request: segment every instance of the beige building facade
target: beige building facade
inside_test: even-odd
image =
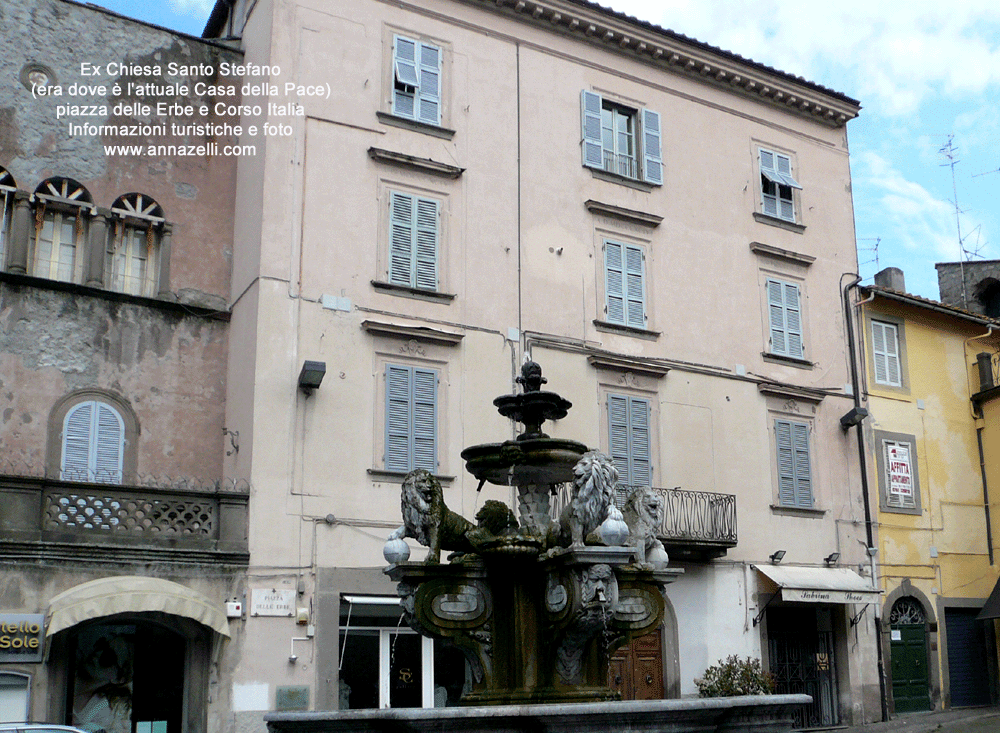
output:
[[[382,573],[384,539],[399,522],[400,481],[407,470],[423,466],[441,477],[448,506],[470,519],[487,498],[513,502],[509,487],[478,486],[462,465],[463,447],[511,438],[516,429],[490,402],[513,389],[522,362],[531,357],[573,409],[547,431],[613,454],[626,484],[662,488],[668,509],[662,535],[682,578],[667,588],[668,617],[661,634],[620,664],[617,682],[627,696],[690,696],[706,667],[731,654],[761,658],[789,692],[803,675],[816,701],[803,725],[860,723],[880,717],[875,609],[856,445],[839,420],[853,406],[841,291],[856,263],[846,126],[860,105],[841,94],[580,0],[421,2],[260,0],[217,5],[205,34],[241,38],[246,60],[279,87],[249,121],[281,126],[238,170],[226,425],[240,434],[240,449],[224,460],[227,474],[251,477],[250,565],[241,663],[231,680],[237,727],[257,726],[263,710],[451,704],[465,683],[461,660],[400,628],[394,588]],[[319,387],[299,386],[306,362],[324,363]],[[289,613],[274,617],[273,598]]]

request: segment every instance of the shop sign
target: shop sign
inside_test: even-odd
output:
[[[294,615],[295,590],[260,589],[251,589],[250,616],[273,616],[288,617]]]
[[[36,663],[42,661],[44,648],[44,614],[0,614],[0,663]]]
[[[850,604],[859,603],[870,603],[879,599],[876,591],[862,591],[815,589],[799,589],[781,588],[781,599],[785,601],[802,602]]]

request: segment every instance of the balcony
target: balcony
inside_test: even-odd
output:
[[[658,536],[672,560],[704,561],[723,556],[737,544],[736,496],[732,495],[707,492],[656,488],[663,498],[664,511],[663,520]],[[569,501],[569,485],[563,485],[553,499],[551,507],[552,516],[556,518]],[[618,486],[621,496],[616,496],[616,503],[623,504],[628,487]]]
[[[247,538],[249,487],[244,481],[223,486],[220,482],[201,483],[188,479],[149,478],[140,480],[138,485],[75,482],[28,475],[18,471],[4,471],[0,475],[0,553],[6,557],[49,561],[86,560],[98,562],[164,562],[229,565],[246,565],[249,560]]]

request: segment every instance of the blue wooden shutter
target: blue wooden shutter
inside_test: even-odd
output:
[[[441,85],[441,66],[442,54],[438,47],[421,42],[418,46],[419,60],[419,82],[417,120],[434,125],[439,125],[441,117],[440,91]]]
[[[419,84],[416,55],[419,44],[415,41],[397,35],[394,39],[394,72],[393,113],[401,117],[414,118],[417,89]]]
[[[901,386],[901,376],[898,337],[898,330],[895,325],[872,320],[873,356],[876,383],[894,386]]]
[[[411,403],[410,392],[411,371],[409,367],[390,365],[386,366],[386,415],[385,470],[406,472],[410,470]]]
[[[421,468],[437,473],[436,435],[437,431],[437,371],[413,367],[413,444],[411,469]]]
[[[638,328],[645,328],[644,261],[644,253],[641,247],[625,245],[625,261],[624,276],[627,305],[625,324]]]
[[[413,283],[414,287],[431,290],[436,290],[438,285],[438,274],[437,270],[440,214],[438,202],[432,199],[416,198],[416,225],[414,233],[414,266]]]
[[[72,408],[65,418],[62,441],[61,479],[75,481],[88,481],[90,476],[90,455],[92,419],[95,402],[84,402]]]
[[[390,197],[389,268],[388,275],[389,283],[412,286],[413,276],[414,198],[406,194],[392,192]]]
[[[624,259],[622,245],[611,241],[605,241],[606,305],[606,313],[607,321],[611,323],[626,324]]]
[[[638,486],[651,486],[650,426],[649,415],[650,405],[648,400],[624,395],[608,395],[609,433],[609,449],[610,455],[619,473],[619,483],[616,493],[615,501],[618,506],[622,506],[630,493]]]
[[[121,483],[122,479],[124,436],[124,426],[120,415],[107,404],[96,402],[96,413],[94,417],[93,459],[94,481],[102,483]]]
[[[387,470],[405,472],[419,467],[433,472],[437,471],[437,370],[397,365],[386,365],[386,427],[385,466]]]
[[[769,279],[766,284],[768,300],[768,306],[771,346],[771,353],[802,359],[803,349],[800,294],[797,284]]]
[[[813,503],[812,497],[809,434],[809,424],[776,419],[775,424],[779,491],[779,503],[784,506],[811,507]]]
[[[644,108],[641,112],[643,141],[643,175],[645,181],[657,185],[663,185],[661,142],[662,138],[659,113]]]
[[[774,154],[764,149],[759,149],[759,163],[762,180],[762,196],[763,212],[768,215],[778,217],[778,194],[777,185],[774,179]],[[764,185],[764,179],[771,185]]]
[[[602,108],[602,99],[600,95],[586,90],[581,91],[582,143],[582,149],[583,165],[594,168],[603,169],[604,163],[601,116]]]

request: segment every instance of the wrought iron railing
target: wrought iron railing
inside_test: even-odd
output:
[[[636,179],[638,178],[636,157],[622,154],[617,154],[608,150],[604,150],[604,170],[627,178]]]
[[[660,535],[667,539],[718,542],[736,544],[737,538],[736,496],[732,495],[698,491],[689,491],[676,489],[658,489],[664,499],[664,517]]]
[[[659,534],[661,538],[675,544],[687,541],[700,544],[716,544],[722,546],[735,546],[737,542],[736,496],[732,495],[699,491],[676,489],[653,489],[662,495],[664,508],[663,519]],[[570,500],[571,484],[563,484],[552,498],[550,509],[554,519]],[[620,506],[624,503],[619,500],[621,492],[616,492],[616,503]],[[621,487],[628,490],[636,487]]]

